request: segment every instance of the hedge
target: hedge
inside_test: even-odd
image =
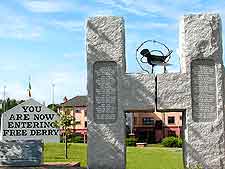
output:
[[[177,147],[181,148],[182,146],[182,139],[177,137],[171,136],[172,137],[167,137],[162,140],[162,145],[166,147]]]

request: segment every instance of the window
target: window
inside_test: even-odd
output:
[[[85,128],[87,128],[87,121],[85,121]]]
[[[144,117],[143,120],[143,125],[154,125],[154,119],[151,117]]]
[[[65,115],[70,115],[70,110],[68,108],[65,112]]]
[[[182,120],[182,116],[180,116],[180,120]]]
[[[158,129],[162,129],[162,123],[163,125],[162,120],[156,120],[155,124],[155,128]]]
[[[78,109],[75,110],[76,113],[80,113],[80,110]]]
[[[175,117],[173,116],[169,116],[168,119],[168,124],[174,124],[175,122]]]
[[[87,110],[84,110],[85,116],[87,116]]]

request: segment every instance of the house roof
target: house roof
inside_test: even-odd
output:
[[[79,107],[87,106],[88,104],[88,100],[87,96],[78,96],[74,97],[71,99],[63,103],[61,103],[61,106],[65,106],[72,107],[76,106]]]

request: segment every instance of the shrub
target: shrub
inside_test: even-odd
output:
[[[172,137],[167,137],[162,140],[162,142],[163,146],[168,147],[182,147],[182,139],[177,137],[171,136]]]
[[[137,142],[136,138],[126,138],[126,146],[136,146],[136,142]]]
[[[83,137],[82,137],[78,135],[71,135],[71,136],[68,140],[68,142],[73,143],[83,143],[84,141]]]
[[[182,148],[182,146],[183,142],[181,138],[176,138],[178,139],[177,142],[177,147]]]

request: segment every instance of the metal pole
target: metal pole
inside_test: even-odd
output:
[[[56,84],[52,83],[52,107],[54,110],[54,89],[55,85]]]
[[[6,110],[6,85],[4,85],[3,89],[4,87],[3,94],[3,100],[4,98],[3,104],[4,108],[3,106],[3,112],[7,111]]]
[[[134,114],[135,113],[131,112],[131,134],[133,134],[133,122]]]

